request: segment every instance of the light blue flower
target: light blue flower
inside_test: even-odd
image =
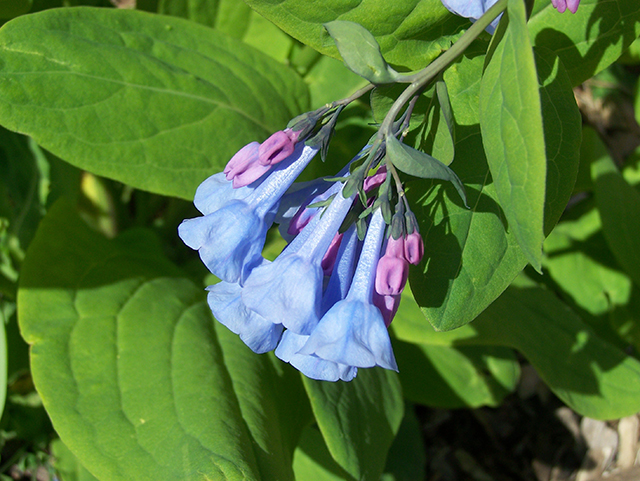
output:
[[[279,359],[289,363],[308,377],[312,379],[327,381],[338,381],[336,380],[350,381],[357,375],[357,368],[355,367],[337,363],[316,357],[318,356],[298,354],[298,352],[305,344],[309,336],[295,334],[292,331],[288,330],[283,333],[281,341],[276,349],[275,354]]]
[[[281,337],[283,330],[283,326],[266,320],[259,315],[245,306],[241,298],[242,287],[237,283],[222,282],[208,287],[208,303],[215,318],[233,332],[239,335],[240,339],[254,352],[260,354],[275,349]]]
[[[296,354],[313,356],[340,364],[357,367],[372,367],[377,365],[387,369],[397,370],[397,365],[394,357],[390,340],[381,312],[372,302],[377,262],[380,256],[381,245],[384,236],[385,224],[380,210],[377,210],[372,217],[351,286],[345,299],[336,303],[322,318],[309,337],[305,344]]]
[[[235,198],[236,194],[227,192],[226,202],[218,206],[217,201],[208,198],[205,194],[214,196],[225,192],[226,186],[216,180],[212,180],[202,189],[203,193],[197,197],[201,211],[211,211],[203,217],[183,221],[178,228],[179,235],[186,245],[198,251],[203,262],[212,273],[223,280],[232,283],[244,281],[252,268],[260,264],[267,230],[271,226],[281,197],[317,152],[317,148],[307,147],[303,143],[299,143],[291,156],[277,165],[265,178],[255,183],[260,183],[254,188],[250,185],[235,190],[250,189],[250,193],[244,198],[244,190],[241,198]]]
[[[444,6],[453,13],[469,19],[474,22],[480,18],[487,10],[495,4],[499,0],[441,0]],[[497,26],[502,15],[500,15],[486,27],[486,31],[493,34]]]
[[[255,268],[245,281],[242,297],[246,305],[266,319],[274,323],[282,323],[287,328],[298,334],[309,335],[317,323],[321,313],[321,304],[324,276],[321,262],[331,242],[353,202],[353,196],[345,199],[340,191],[321,215],[316,215],[313,219],[273,263]]]

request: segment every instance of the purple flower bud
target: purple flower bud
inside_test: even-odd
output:
[[[321,262],[321,266],[323,270],[325,276],[330,276],[332,272],[340,246],[343,234],[337,233],[333,238]]]
[[[383,317],[385,325],[388,329],[399,307],[401,299],[401,295],[381,295],[374,291],[373,298],[373,303],[380,311]]]
[[[382,165],[374,175],[369,177],[365,178],[363,186],[365,192],[369,192],[375,188],[383,184],[386,179],[387,173],[386,166]]]
[[[385,256],[395,257],[400,258],[404,258],[405,246],[405,240],[402,236],[397,239],[393,239],[393,237],[389,237],[386,245]]]
[[[424,246],[422,238],[419,233],[414,231],[413,233],[408,235],[404,240],[404,256],[407,261],[411,264],[415,265],[419,264],[424,254]]]
[[[289,135],[293,132],[288,129],[290,131],[278,131],[273,134],[261,144],[259,145],[258,154],[258,162],[264,166],[271,166],[276,164],[287,158],[294,151],[295,145],[295,138],[297,141],[297,135]]]
[[[563,13],[567,8],[574,14],[576,13],[579,6],[580,0],[552,0],[552,5],[557,9],[559,13]]]
[[[375,289],[378,294],[385,295],[397,295],[401,293],[405,286],[408,276],[408,262],[402,257],[396,257],[386,254],[380,258],[376,268]]]
[[[249,185],[257,180],[270,170],[270,166],[261,165],[258,161],[258,152],[259,144],[256,142],[252,142],[237,152],[227,164],[223,172],[226,176],[226,179],[232,181],[234,189]]]

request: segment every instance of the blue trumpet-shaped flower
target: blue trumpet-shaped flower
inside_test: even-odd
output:
[[[219,187],[220,182],[213,180],[203,188],[203,193],[198,196],[198,204],[201,211],[209,212],[202,217],[183,221],[179,228],[179,236],[190,247],[198,251],[203,262],[212,273],[227,282],[243,282],[252,268],[260,264],[266,233],[273,221],[279,200],[316,153],[317,149],[299,143],[292,154],[285,160],[280,163],[264,178],[255,182],[256,186],[249,185],[235,190],[250,189],[249,193],[245,196],[246,190],[240,194],[227,192],[226,202],[220,203],[203,194],[215,192],[226,192],[227,187]]]
[[[340,380],[349,381],[354,378],[357,373],[357,367],[326,360],[314,355],[303,354],[299,353],[309,338],[309,336],[296,334],[287,329],[284,334],[275,352],[276,356],[282,360],[291,364],[308,377],[316,380],[335,381]],[[322,313],[326,312],[335,303],[345,298],[349,289],[354,270],[358,247],[358,239],[353,225],[345,234],[339,249],[335,266],[322,300]]]
[[[325,360],[313,355],[307,355],[298,353],[308,340],[309,336],[295,334],[291,331],[287,329],[284,333],[275,353],[278,358],[289,363],[308,377],[312,379],[328,381],[338,381],[336,380],[350,381],[356,376],[357,372],[356,367]]]
[[[283,326],[279,324],[274,324],[264,319],[260,315],[246,307],[242,301],[241,296],[242,287],[237,283],[222,282],[208,287],[208,303],[214,316],[218,321],[240,337],[243,342],[256,353],[261,354],[275,349],[279,342],[283,331]]]
[[[353,202],[353,196],[345,199],[340,191],[322,214],[314,218],[273,263],[255,268],[245,281],[242,293],[242,299],[248,307],[273,323],[281,323],[287,328],[298,334],[309,335],[318,322],[320,315],[324,276],[321,262],[331,242]]]
[[[385,224],[381,211],[377,210],[372,217],[355,273],[346,298],[334,304],[322,318],[309,337],[305,344],[296,354],[313,355],[321,359],[344,365],[358,367],[369,367],[378,366],[397,371],[397,367],[386,326],[380,310],[372,303],[377,263],[380,256],[381,245],[384,236]]]

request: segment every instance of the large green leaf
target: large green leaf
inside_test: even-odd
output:
[[[532,44],[537,47],[544,47],[555,52],[567,69],[572,85],[576,86],[583,82],[616,61],[625,50],[640,34],[640,2],[626,0],[582,0],[576,14],[558,14],[549,1],[545,3],[545,7],[536,12],[528,22]]]
[[[0,122],[7,128],[30,134],[40,144],[71,163],[89,171],[156,193],[191,198],[199,182],[221,168],[242,145],[254,140],[260,141],[287,124],[288,120],[308,107],[308,89],[291,70],[235,40],[205,27],[177,18],[113,9],[67,8],[20,17],[6,24],[0,31]]]
[[[528,261],[539,271],[541,267],[543,233],[546,169],[546,164],[541,106],[534,58],[527,31],[525,6],[522,0],[510,0],[507,7],[508,24],[503,36],[490,54],[490,59],[482,78],[480,92],[480,124],[486,156],[496,191],[498,201],[508,222],[508,229],[512,231]]]
[[[340,58],[336,47],[324,29],[322,24],[337,20],[344,20],[359,23],[373,34],[380,46],[385,59],[392,64],[414,70],[423,68],[455,40],[461,27],[468,24],[468,20],[450,14],[443,6],[440,0],[407,0],[400,2],[390,2],[386,0],[351,1],[337,0],[324,0],[320,2],[310,2],[306,0],[246,0],[247,4],[295,38],[323,53],[336,58]]]
[[[414,402],[425,405],[452,409],[465,407],[496,406],[516,387],[520,374],[519,364],[511,348],[488,345],[484,342],[460,346],[443,343],[439,340],[442,333],[438,333],[429,325],[424,325],[420,310],[410,293],[405,291],[398,311],[391,326],[397,338],[404,340],[393,343],[400,372],[400,377],[405,397]]]
[[[341,382],[331,383],[304,378],[304,383],[317,421],[328,448],[333,458],[345,471],[358,480],[379,480],[384,468],[388,451],[398,430],[403,417],[404,406],[400,384],[396,373],[381,368],[359,369],[356,379],[348,383]]]
[[[181,272],[164,258],[154,236],[143,230],[129,231],[114,240],[107,240],[84,224],[66,201],[54,205],[42,222],[25,258],[18,297],[18,312],[23,335],[31,345],[32,372],[36,387],[62,440],[94,476],[103,480],[190,479],[293,479],[292,458],[299,433],[309,418],[309,408],[297,372],[268,356],[254,355],[238,338],[213,321],[205,299],[204,291],[182,276]]]
[[[416,299],[430,323],[438,330],[452,329],[470,322],[496,298],[500,295],[526,264],[512,230],[505,225],[503,212],[497,201],[496,189],[487,167],[478,120],[478,94],[484,55],[463,58],[447,70],[444,78],[447,84],[456,121],[456,157],[451,166],[465,186],[470,209],[464,208],[451,187],[424,181],[412,181],[408,183],[408,196],[419,222],[425,245],[424,263],[410,271],[411,288]],[[571,194],[577,173],[581,130],[581,119],[567,75],[558,59],[543,52],[539,52],[538,69],[541,85],[540,97],[543,115],[547,165],[545,220],[545,231],[549,232],[560,216]]]
[[[595,191],[596,202],[602,222],[603,233],[612,252],[620,264],[640,288],[640,224],[634,220],[640,219],[640,193],[623,178],[610,157],[605,156],[592,163],[591,170]]]
[[[521,283],[519,287],[511,286],[472,323],[450,332],[436,332],[425,328],[419,321],[406,319],[393,327],[396,336],[408,342],[454,347],[473,346],[504,346],[518,350],[528,359],[555,394],[571,407],[583,415],[600,419],[613,419],[632,414],[640,410],[640,362],[600,336],[551,292],[527,283]]]

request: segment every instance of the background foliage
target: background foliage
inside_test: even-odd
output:
[[[406,143],[448,163],[465,185],[468,209],[451,183],[405,176],[409,196],[425,242],[425,258],[410,274],[411,286],[391,327],[400,373],[363,369],[352,383],[325,383],[309,380],[270,354],[257,356],[211,317],[203,287],[213,282],[195,255],[176,238],[177,223],[196,214],[189,202],[199,182],[221,169],[238,148],[284,127],[293,116],[349,95],[368,82],[346,69],[322,23],[337,20],[357,21],[374,35],[388,64],[401,73],[422,68],[445,51],[470,25],[446,10],[438,0],[344,2],[292,0],[140,0],[133,11],[98,0],[0,2],[0,120],[0,327],[0,393],[3,472],[16,465],[33,474],[39,467],[64,480],[197,479],[423,479],[425,460],[416,404],[448,408],[498,406],[517,388],[523,366],[532,365],[554,394],[580,414],[599,419],[615,419],[640,411],[640,252],[638,241],[640,150],[606,147],[576,95],[596,81],[592,98],[605,99],[624,91],[640,112],[638,76],[625,77],[619,63],[640,64],[640,6],[636,2],[583,0],[577,15],[560,15],[546,0],[536,1],[528,19],[523,2],[512,0],[495,37],[483,34],[442,74],[443,85],[425,91],[414,113]],[[401,90],[382,86],[341,114],[326,163],[312,163],[303,178],[335,174],[367,141]],[[283,244],[274,233],[265,255],[275,256]]]

